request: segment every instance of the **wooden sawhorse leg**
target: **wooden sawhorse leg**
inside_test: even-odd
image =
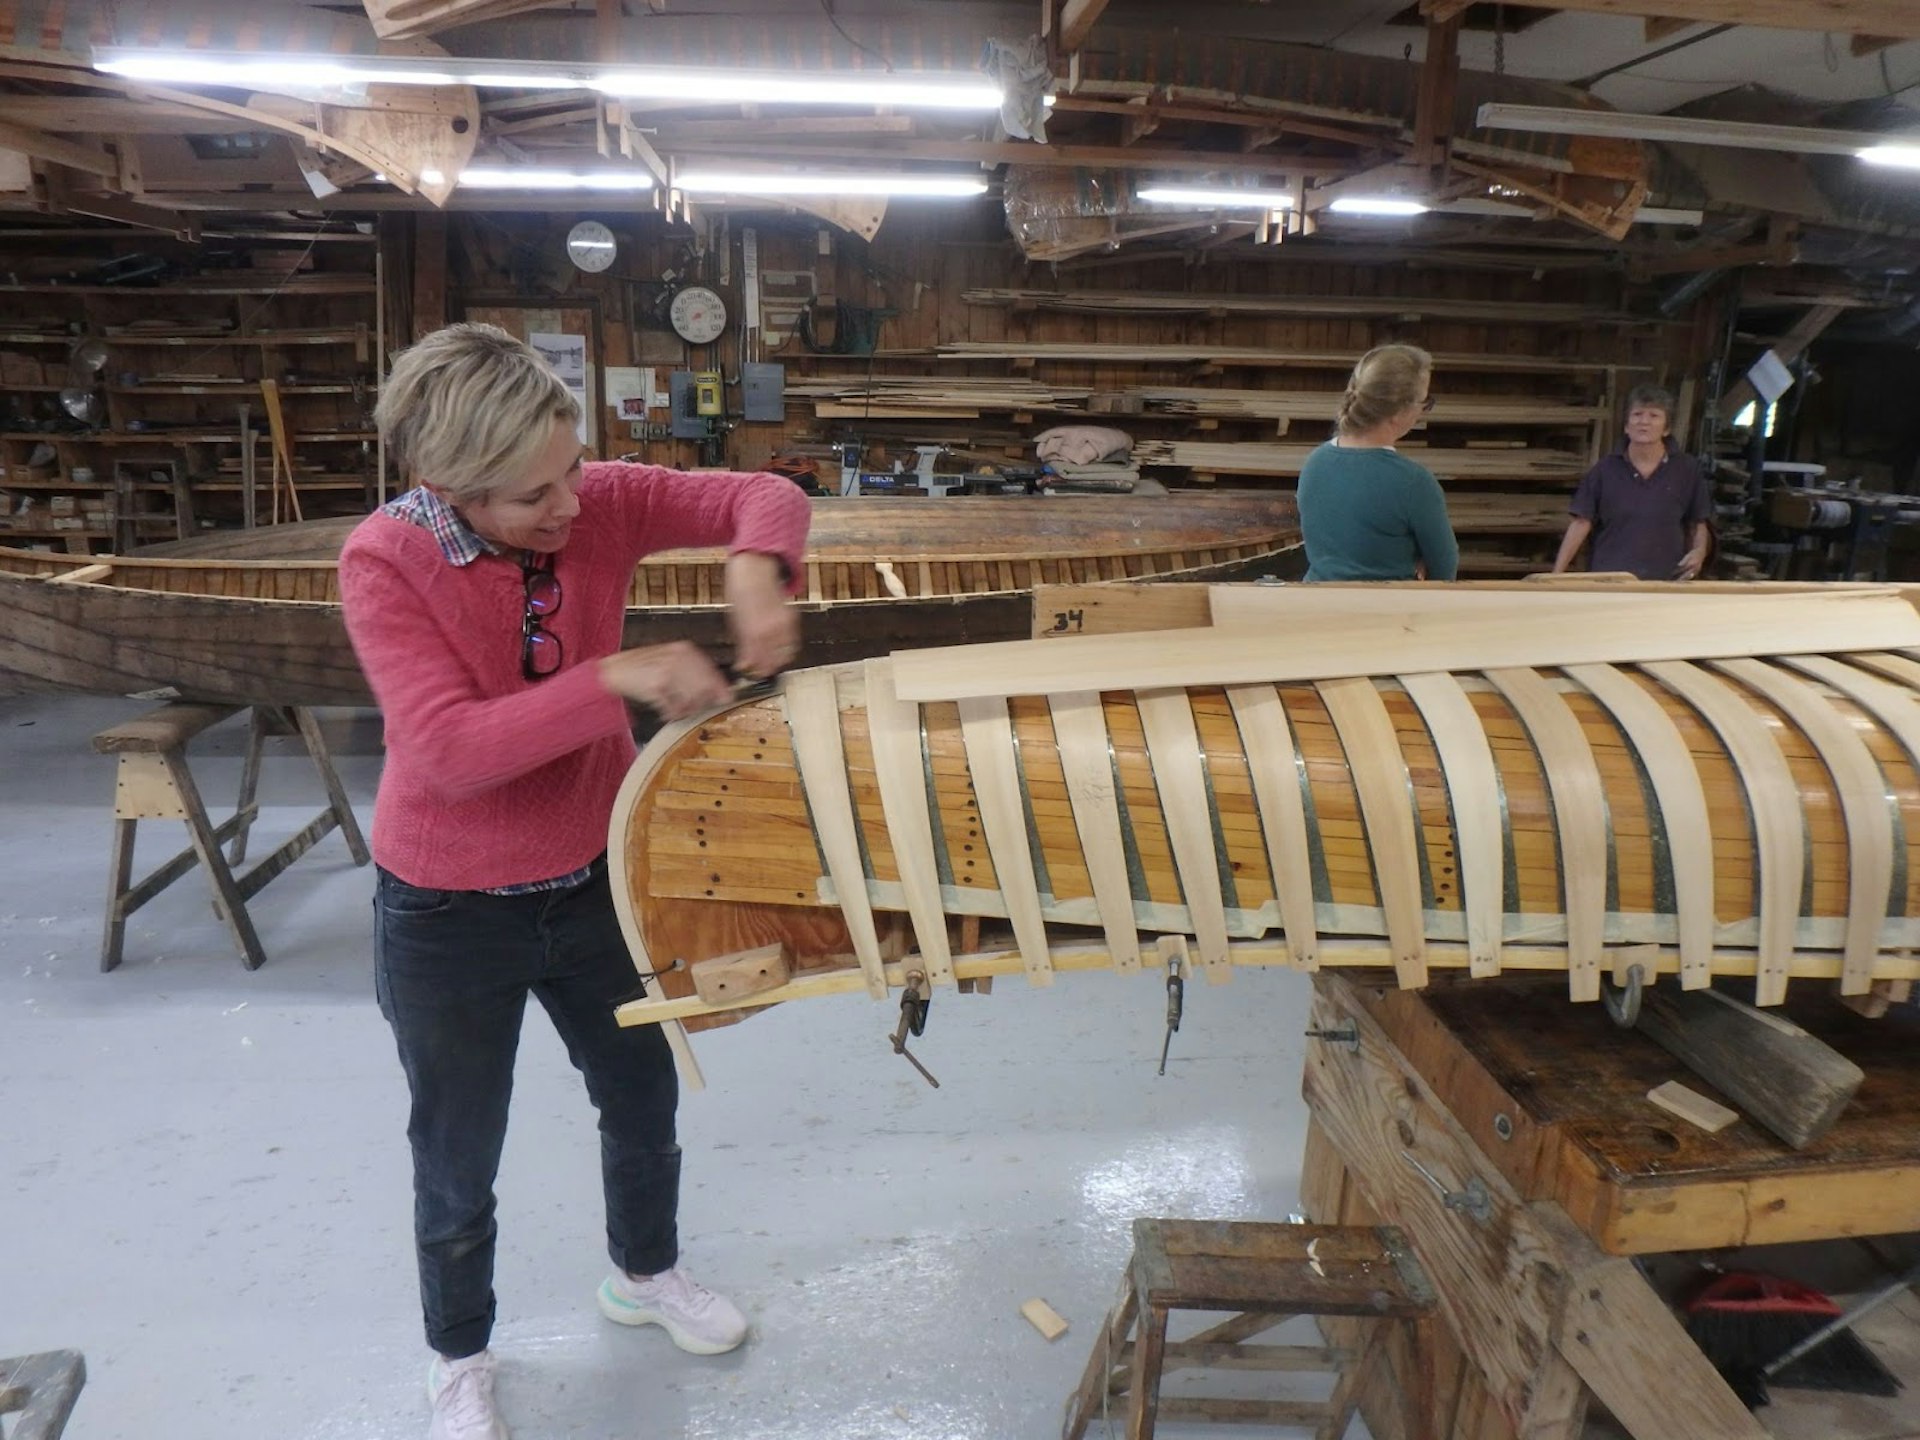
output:
[[[252,707],[238,809],[217,827],[211,821],[184,754],[190,737],[234,713],[234,708],[175,704],[93,737],[96,749],[118,755],[114,836],[100,969],[110,971],[121,962],[127,917],[198,863],[204,868],[213,891],[213,909],[233,935],[248,970],[259,968],[266,958],[245,902],[336,826],[341,829],[356,865],[367,865],[370,855],[316,719],[305,707],[292,707],[284,716],[269,706]],[[329,802],[302,830],[240,876],[235,873],[258,810],[256,798],[265,736],[276,723],[287,732],[299,734],[322,779]],[[191,844],[139,882],[132,883],[133,848],[139,819],[176,818],[186,823]],[[231,856],[221,849],[231,840]]]

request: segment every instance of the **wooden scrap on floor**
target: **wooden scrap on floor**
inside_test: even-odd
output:
[[[1036,1297],[1024,1302],[1020,1307],[1020,1313],[1049,1342],[1055,1341],[1068,1331],[1069,1323],[1062,1317],[1042,1298]]]

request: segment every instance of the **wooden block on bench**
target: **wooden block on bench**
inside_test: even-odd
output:
[[[730,1002],[783,986],[792,976],[792,954],[784,941],[762,947],[701,960],[691,966],[690,975],[698,997],[710,1004]]]

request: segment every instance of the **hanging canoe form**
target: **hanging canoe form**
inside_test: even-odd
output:
[[[782,693],[667,729],[640,756],[616,807],[610,840],[623,923],[638,966],[663,977],[650,998],[622,1008],[624,1023],[703,1017],[721,1021],[788,998],[1024,976],[1037,985],[1085,969],[1162,970],[1155,937],[1187,936],[1192,977],[1220,983],[1239,965],[1383,967],[1414,987],[1437,971],[1566,970],[1571,999],[1590,1001],[1634,964],[1694,989],[1721,975],[1754,977],[1761,1004],[1779,1003],[1791,979],[1838,981],[1845,994],[1920,976],[1920,879],[1906,840],[1920,824],[1920,664],[1897,651],[1920,644],[1920,618],[1895,595],[1853,592],[1851,597],[1771,596],[1744,625],[1720,625],[1726,599],[1662,600],[1611,642],[1587,632],[1566,639],[1579,663],[1529,661],[1525,631],[1482,668],[1434,671],[1356,640],[1350,674],[1299,676],[1336,643],[1255,636],[1224,623],[1207,629],[921,651],[790,676]],[[715,1005],[694,995],[693,963],[777,942],[793,957],[792,978],[751,998]],[[1119,685],[1113,640],[1136,640],[1152,685]],[[1733,631],[1716,655],[1662,658],[1698,628]],[[1455,643],[1426,629],[1419,650]]]
[[[830,664],[916,645],[998,640],[1027,634],[1034,587],[1069,582],[1232,579],[1271,573],[1297,574],[1304,566],[1292,500],[1256,491],[1150,497],[1121,496],[815,499],[803,583],[805,664]],[[340,616],[336,556],[356,520],[330,520],[199,537],[124,556],[69,556],[0,547],[0,605],[10,619],[0,631],[0,685],[22,689],[147,694],[229,703],[364,705],[373,703]],[[685,639],[717,650],[728,644],[724,605],[725,549],[703,547],[651,555],[637,567],[628,597],[624,638],[629,647]]]

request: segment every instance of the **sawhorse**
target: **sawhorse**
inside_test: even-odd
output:
[[[113,847],[101,969],[109,972],[121,962],[126,919],[198,863],[208,873],[215,911],[231,930],[247,969],[257,969],[266,958],[245,903],[337,825],[342,830],[356,865],[367,864],[370,856],[314,714],[304,707],[252,706],[239,798],[234,814],[217,826],[211,823],[184,753],[193,736],[239,712],[240,706],[171,703],[93,736],[95,750],[118,756]],[[238,877],[232,869],[244,860],[248,833],[259,810],[255,799],[265,739],[269,733],[299,733],[327,791],[328,805],[297,834]],[[135,884],[132,880],[134,841],[139,819],[170,818],[185,821],[191,845]],[[221,851],[231,841],[230,855]]]

